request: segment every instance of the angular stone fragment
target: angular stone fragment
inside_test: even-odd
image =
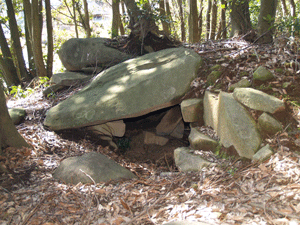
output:
[[[80,73],[72,72],[65,72],[61,73],[57,73],[52,75],[50,82],[53,84],[57,84],[65,86],[70,86],[78,84],[86,81],[92,78],[90,77],[92,76],[85,75]]]
[[[267,113],[263,113],[258,119],[258,124],[260,128],[263,135],[275,135],[275,134],[283,129],[282,126],[282,124],[276,120],[276,119]]]
[[[250,87],[251,85],[250,81],[249,80],[245,78],[246,79],[243,79],[234,84],[230,85],[229,87],[229,91],[232,91],[236,88],[243,87]]]
[[[259,66],[255,71],[253,74],[253,78],[254,80],[265,81],[273,79],[274,77],[273,72],[272,74],[269,70],[262,66]]]
[[[20,124],[23,119],[24,121],[24,119],[26,115],[26,113],[25,109],[19,108],[11,108],[9,109],[8,110],[9,114],[14,124],[16,125]]]
[[[218,94],[213,93],[208,91],[205,91],[204,102],[204,123],[206,126],[210,126],[214,129],[216,130],[218,126],[218,113],[219,113],[218,109],[219,99]]]
[[[185,147],[181,147],[174,150],[174,157],[176,166],[178,167],[180,171],[184,172],[195,171],[201,171],[202,168],[215,165],[215,164],[203,159],[200,155],[193,154],[189,148]]]
[[[181,102],[180,106],[183,119],[186,122],[196,122],[201,120],[202,122],[203,118],[203,99],[195,98],[191,99],[187,99]]]
[[[174,106],[176,107],[171,108],[164,116],[161,121],[157,126],[156,129],[156,133],[159,135],[168,135],[172,133],[182,119],[181,111],[179,106]]]
[[[191,128],[191,132],[188,138],[192,149],[197,150],[203,150],[210,151],[214,151],[218,145],[218,142],[215,140],[203,134],[196,128]]]
[[[272,114],[279,111],[284,110],[285,106],[283,101],[273,96],[267,94],[261,91],[251,88],[236,88],[234,91],[233,95],[236,100],[248,107],[255,110],[258,110],[271,113]]]
[[[233,145],[237,151],[239,155],[243,157],[250,158],[254,155],[261,143],[261,138],[256,126],[256,123],[246,109],[238,102],[234,99],[232,94],[221,92],[219,96],[219,107],[218,124],[217,133],[220,138],[220,142],[226,147]]]
[[[176,127],[172,132],[170,135],[171,136],[175,138],[176,138],[180,139],[183,138],[184,132],[184,123],[182,119],[181,119],[179,123],[178,123]]]
[[[167,143],[169,139],[161,136],[159,136],[151,132],[145,131],[144,132],[144,144],[154,144],[162,146],[166,145],[166,143]]]
[[[273,153],[273,152],[270,147],[268,143],[267,145],[262,148],[258,151],[256,153],[253,157],[252,160],[252,162],[261,162],[269,158]]]

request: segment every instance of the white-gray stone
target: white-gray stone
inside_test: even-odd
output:
[[[61,61],[65,68],[69,71],[78,71],[83,68],[90,67],[103,67],[112,66],[128,59],[132,57],[114,48],[108,47],[104,44],[110,39],[102,38],[82,38],[84,39],[76,38],[72,38],[67,41],[63,44],[58,52]]]
[[[192,149],[197,150],[201,150],[214,151],[218,145],[218,142],[215,140],[211,138],[206,135],[202,134],[197,128],[191,128],[191,130],[190,134],[188,138]]]
[[[273,117],[267,113],[263,113],[258,119],[258,124],[263,135],[275,135],[277,132],[282,131],[282,124]]]
[[[196,122],[202,120],[203,120],[203,99],[195,98],[191,98],[193,99],[187,99],[181,102],[180,107],[181,107],[181,111],[184,122]]]
[[[213,93],[208,91],[206,91],[204,97],[204,123],[206,126],[210,126],[214,129],[217,130],[218,124],[218,115],[219,111],[218,110],[219,98],[218,94]]]
[[[270,147],[268,143],[267,145],[262,148],[258,151],[256,153],[253,157],[252,160],[252,162],[261,162],[269,158],[273,153],[272,149]]]
[[[99,153],[94,152],[90,152],[78,157],[71,157],[63,160],[56,170],[54,171],[53,176],[56,179],[58,179],[68,184],[73,184],[75,185],[79,183],[93,183],[106,182],[111,180],[128,179],[137,177],[131,172],[118,164],[114,161],[103,155]]]
[[[114,121],[108,122],[104,124],[97,125],[86,128],[97,134],[107,136],[123,137],[125,133],[126,129],[126,126],[122,119],[117,121]]]
[[[16,125],[20,124],[23,119],[24,121],[24,119],[26,115],[26,110],[22,108],[12,108],[8,109],[9,114],[14,124]]]
[[[234,99],[232,94],[221,92],[219,96],[219,109],[217,134],[220,138],[220,142],[226,147],[233,145],[240,156],[248,158],[252,158],[252,157],[258,149],[261,142],[261,138],[256,126],[256,124],[254,120],[245,108],[238,102]]]
[[[185,147],[181,147],[174,150],[174,157],[176,166],[178,167],[180,171],[184,172],[195,171],[201,171],[202,168],[215,165],[215,163],[212,163],[204,159],[199,155],[195,154],[193,154],[189,148]]]
[[[235,88],[233,95],[236,100],[248,107],[255,110],[258,110],[271,113],[272,114],[278,111],[284,110],[285,108],[284,102],[273,96],[267,94],[261,91],[251,88]]]

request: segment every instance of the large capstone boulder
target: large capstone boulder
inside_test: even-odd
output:
[[[179,104],[181,98],[190,88],[191,81],[196,78],[198,69],[202,61],[200,56],[192,50],[184,48],[172,48],[152,53],[133,59],[128,60],[112,67],[102,72],[96,76],[92,82],[83,89],[64,101],[49,110],[47,113],[44,124],[53,130],[58,130],[81,127],[100,124],[111,121],[140,116],[164,108]]]
[[[68,184],[73,184],[75,185],[79,183],[93,183],[106,182],[111,180],[128,179],[137,177],[131,172],[125,168],[121,166],[114,161],[103,155],[95,152],[91,152],[78,157],[71,157],[66,159],[62,161],[58,168],[54,171],[53,176],[54,178],[62,181]]]
[[[128,59],[132,57],[118,50],[107,46],[104,44],[110,39],[102,38],[90,38],[84,39],[76,38],[72,38],[67,41],[63,44],[58,52],[61,61],[65,68],[70,71],[78,71],[84,68],[89,67],[103,67],[112,66]]]

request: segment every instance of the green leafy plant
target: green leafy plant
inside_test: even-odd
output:
[[[34,91],[34,89],[33,89],[29,87],[28,86],[25,90],[20,86],[22,85],[17,85],[19,86],[13,86],[11,87],[11,91],[9,93],[14,96],[12,97],[19,98],[24,98],[33,93]]]

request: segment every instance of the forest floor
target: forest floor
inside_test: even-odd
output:
[[[274,151],[270,159],[258,164],[236,157],[222,157],[205,152],[198,151],[217,164],[217,166],[204,169],[200,172],[182,173],[177,170],[172,159],[174,149],[183,145],[186,140],[174,142],[164,147],[153,146],[145,152],[138,144],[127,152],[115,152],[104,146],[94,137],[79,131],[71,131],[56,133],[45,128],[43,122],[47,110],[79,89],[78,87],[62,91],[53,98],[42,97],[42,88],[24,99],[10,98],[7,103],[9,107],[23,107],[28,113],[24,122],[17,126],[18,130],[32,147],[22,149],[6,148],[0,158],[0,164],[10,172],[1,174],[0,183],[0,224],[104,224],[120,225],[125,224],[162,224],[166,222],[183,220],[202,222],[206,224],[300,224],[300,132],[298,132],[298,123],[300,119],[300,77],[298,63],[298,54],[293,52],[293,45],[285,46],[252,45],[238,38],[224,41],[202,43],[190,46],[203,57],[205,62],[192,86],[192,90],[186,97],[201,97],[206,89],[205,82],[211,66],[221,64],[223,69],[222,76],[211,89],[217,88],[227,91],[229,85],[241,79],[242,75],[251,79],[252,72],[260,65],[267,66],[276,76],[275,80],[261,84],[253,82],[253,87],[285,100],[288,112],[285,116],[284,131],[275,135],[264,139],[264,144],[270,144]],[[139,179],[84,185],[66,185],[52,178],[53,171],[63,159],[92,151],[99,152],[111,158],[137,175]],[[137,143],[143,144],[136,134]]]

